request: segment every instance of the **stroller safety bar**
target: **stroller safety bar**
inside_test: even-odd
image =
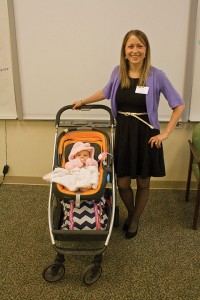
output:
[[[110,125],[114,125],[114,119],[112,115],[111,109],[107,106],[103,105],[82,105],[84,106],[80,107],[80,110],[83,111],[95,109],[101,109],[106,110],[109,114],[110,121]],[[58,126],[60,125],[60,119],[63,112],[65,112],[65,111],[73,108],[73,105],[68,105],[63,107],[57,112],[56,117],[56,121],[55,125]]]

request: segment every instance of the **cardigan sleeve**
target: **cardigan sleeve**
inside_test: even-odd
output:
[[[102,92],[104,96],[106,99],[110,99],[111,97],[112,90],[113,88],[113,84],[116,79],[116,77],[119,71],[119,66],[116,66],[112,72],[111,77],[110,75],[110,79],[106,85],[102,90]]]
[[[159,90],[164,96],[168,102],[169,105],[172,109],[182,104],[184,104],[184,102],[180,95],[173,86],[170,81],[167,77],[163,71],[159,70],[158,74],[158,78]]]

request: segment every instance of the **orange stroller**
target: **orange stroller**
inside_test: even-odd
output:
[[[86,110],[101,109],[106,110],[109,115],[109,120],[110,136],[104,128],[98,128],[95,124],[95,127],[82,125],[65,128],[61,119],[61,115],[67,110],[72,108],[72,105],[61,108],[57,113],[56,118],[56,129],[54,147],[53,163],[52,170],[58,167],[63,168],[68,159],[69,154],[73,145],[78,141],[91,143],[89,144],[95,148],[95,159],[98,160],[99,155],[103,153],[107,153],[106,159],[98,161],[98,166],[99,178],[97,188],[82,192],[73,192],[68,190],[60,184],[52,182],[50,186],[48,213],[48,217],[50,236],[53,247],[56,252],[56,257],[53,263],[51,263],[44,269],[42,274],[44,279],[49,282],[55,282],[61,279],[65,273],[65,255],[90,255],[94,256],[92,263],[85,269],[82,275],[82,280],[84,284],[91,285],[100,278],[102,271],[101,265],[104,253],[108,245],[112,232],[113,226],[118,226],[119,216],[118,208],[115,204],[115,177],[113,156],[114,140],[114,120],[109,107],[102,105],[86,105],[80,108],[84,111]],[[96,227],[90,224],[90,216],[88,212],[87,219],[87,227],[81,230],[72,230],[63,227],[63,219],[70,215],[72,204],[75,213],[75,207],[77,215],[82,204],[82,214],[84,213],[83,206],[85,205],[89,207],[93,206],[97,208],[95,218],[96,221],[100,219],[100,224],[103,226]],[[73,246],[74,241],[80,243],[95,242],[102,242],[101,247],[88,247]],[[60,243],[70,242],[70,246],[60,246]],[[68,210],[62,210],[68,207]]]

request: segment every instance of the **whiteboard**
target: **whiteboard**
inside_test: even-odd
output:
[[[15,100],[15,93],[14,89],[13,72],[11,54],[10,33],[9,18],[8,13],[7,0],[0,0],[0,119],[16,119],[17,117],[16,107]]]
[[[184,92],[184,84],[187,50],[189,15],[190,17],[190,0],[139,0],[27,0],[13,0],[15,20],[22,102],[24,119],[54,119],[56,113],[62,106],[71,104],[76,100],[84,98],[103,88],[109,80],[112,70],[119,62],[121,45],[124,36],[130,29],[140,29],[146,33],[150,42],[152,53],[152,65],[164,71],[182,97]],[[93,119],[105,119],[105,112],[80,113],[76,111],[68,111],[66,117],[70,119],[88,118]],[[171,112],[162,96],[159,111],[159,119],[163,121],[168,120]],[[104,100],[103,104],[109,105],[109,100]]]
[[[198,14],[197,18],[196,29],[196,34],[195,51],[194,70],[193,80],[192,91],[191,101],[190,112],[189,120],[192,121],[200,121],[200,4],[198,1],[198,10],[197,14]]]

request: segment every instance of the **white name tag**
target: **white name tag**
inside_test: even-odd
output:
[[[150,87],[137,86],[135,92],[135,93],[142,94],[148,94],[149,88]]]

